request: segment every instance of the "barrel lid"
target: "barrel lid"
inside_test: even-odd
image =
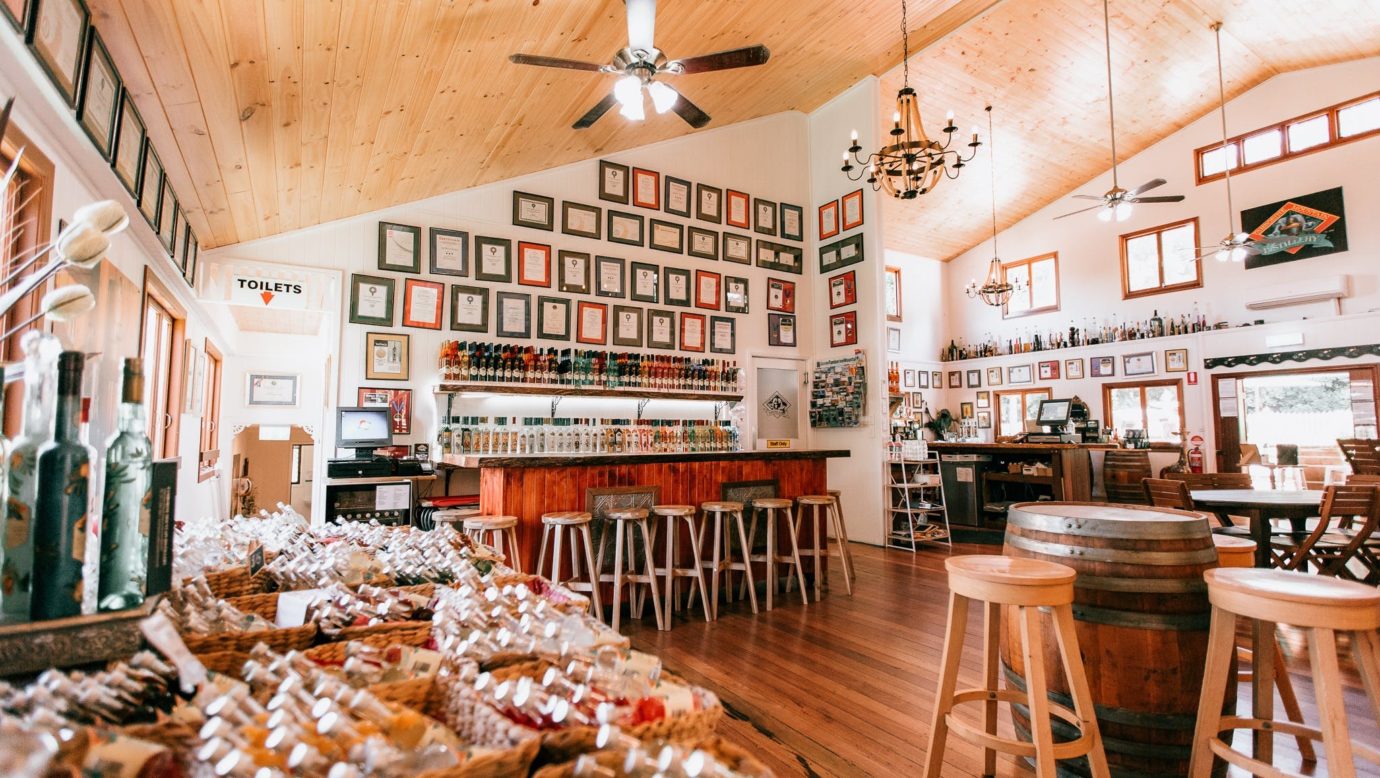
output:
[[[1037,501],[1010,505],[1009,513],[1021,512],[1027,514],[1060,518],[1093,519],[1105,521],[1144,522],[1149,521],[1172,522],[1201,522],[1206,517],[1203,513],[1156,507],[1106,503]]]
[[[1255,541],[1243,537],[1218,533],[1214,533],[1212,537],[1215,546],[1220,549],[1231,549],[1254,550],[1257,545]]]

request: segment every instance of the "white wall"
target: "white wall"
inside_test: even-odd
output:
[[[885,249],[885,265],[900,268],[902,281],[902,318],[900,322],[886,321],[886,327],[901,329],[901,351],[888,353],[889,361],[898,362],[903,374],[902,392],[920,392],[929,411],[934,414],[947,407],[947,389],[932,384],[930,373],[943,370],[943,365],[934,357],[947,342],[940,339],[946,331],[949,312],[946,291],[946,264],[939,260],[890,249]],[[926,372],[924,379],[917,377],[913,386],[904,382],[906,370]],[[957,418],[956,403],[951,410]]]

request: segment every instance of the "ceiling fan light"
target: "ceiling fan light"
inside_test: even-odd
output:
[[[1131,216],[1132,210],[1132,204],[1125,202],[1120,202],[1115,207],[1115,218],[1117,222],[1124,222]]]
[[[1104,207],[1098,211],[1097,216],[1098,219],[1103,222],[1110,222],[1113,215],[1113,211],[1112,207]]]
[[[630,75],[617,80],[613,90],[615,98],[625,110],[632,104],[636,102],[640,106],[642,99],[641,89],[642,83],[639,77]]]
[[[1234,246],[1230,252],[1230,260],[1234,263],[1239,263],[1244,261],[1248,252],[1244,246]]]
[[[1239,232],[1234,235],[1234,241],[1239,244],[1245,244],[1249,239],[1251,237],[1249,233]]]
[[[1225,263],[1230,260],[1232,252],[1226,246],[1220,248],[1215,252],[1214,256],[1217,261]]]
[[[672,88],[662,83],[654,81],[647,87],[655,109],[658,114],[663,114],[672,109],[679,98],[679,94]]]
[[[620,114],[625,118],[632,121],[641,121],[645,119],[645,110],[641,98],[624,104],[620,109]]]

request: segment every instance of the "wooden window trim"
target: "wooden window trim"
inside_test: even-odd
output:
[[[1201,260],[1193,260],[1196,276],[1195,281],[1164,285],[1164,255],[1162,243],[1162,234],[1191,223],[1193,227],[1193,245],[1198,246],[1202,245],[1198,218],[1194,217],[1120,235],[1120,254],[1123,300],[1131,299],[1203,287]],[[1159,285],[1153,288],[1131,291],[1129,285],[1129,261],[1127,247],[1128,241],[1151,234],[1156,235]]]
[[[158,278],[151,267],[145,266],[143,277],[143,291],[141,296],[139,342],[140,356],[148,365],[148,355],[143,354],[148,303],[151,298],[172,317],[172,346],[169,360],[168,393],[169,420],[162,451],[155,454],[163,458],[174,458],[179,456],[179,436],[183,394],[184,350],[180,345],[184,342],[186,311],[171,292]]]
[[[1279,122],[1254,129],[1228,138],[1225,143],[1218,141],[1194,150],[1193,159],[1196,184],[1201,185],[1222,179],[1226,176],[1225,171],[1206,176],[1202,175],[1202,160],[1205,154],[1213,152],[1226,146],[1237,145],[1237,166],[1229,171],[1234,175],[1265,167],[1364,139],[1380,135],[1380,127],[1348,137],[1340,137],[1338,114],[1341,110],[1380,97],[1380,90],[1336,104],[1304,113]],[[1321,115],[1328,116],[1328,142],[1298,151],[1291,151],[1288,146],[1287,126],[1314,118]],[[1275,129],[1283,134],[1282,152],[1280,156],[1247,165],[1241,152],[1241,144],[1246,138]]]
[[[17,253],[31,250],[47,242],[53,234],[53,194],[55,179],[55,165],[11,120],[0,140],[0,161],[6,170],[20,148],[25,150],[17,170],[31,182],[26,191],[37,189],[37,194],[24,210],[34,214],[33,224],[13,237],[10,249]],[[3,429],[12,440],[21,432],[23,395],[20,383],[5,394],[3,406]],[[0,324],[22,321],[36,313],[42,297],[53,282],[49,281],[21,300],[11,310],[11,315],[0,320]],[[20,361],[23,357],[20,342],[23,335],[29,331],[44,326],[41,319],[9,338],[0,352],[7,360]],[[7,270],[10,253],[0,249],[0,270]],[[37,270],[41,263],[37,263],[26,272]]]
[[[885,266],[884,271],[886,275],[895,275],[895,280],[897,311],[897,315],[886,314],[887,321],[899,322],[903,321],[902,268],[894,266]],[[882,290],[885,292],[885,282]]]
[[[1027,410],[1027,397],[1032,394],[1045,394],[1051,399],[1055,396],[1051,387],[1035,387],[1033,388],[1002,390],[993,389],[993,403],[996,414],[994,426],[997,435],[1000,435],[1001,425],[1001,400],[1003,396],[1021,396],[1022,416],[1022,426],[1023,426]]]
[[[1029,268],[1035,263],[1052,258],[1054,265],[1054,305],[1040,308],[1032,308],[1014,314],[1009,311],[1009,304],[1002,304],[1002,314],[1004,319],[1020,318],[1039,314],[1059,311],[1061,307],[1060,274],[1058,252],[1056,251],[1002,264],[1002,280],[1006,281],[1008,269],[1024,266]],[[1033,271],[1028,271],[1031,286],[1030,291],[1033,304]]]
[[[1103,384],[1103,420],[1104,428],[1111,429],[1113,425],[1111,396],[1113,391],[1119,389],[1141,389],[1141,395],[1140,407],[1142,419],[1148,432],[1148,419],[1145,396],[1145,389],[1166,386],[1175,388],[1178,396],[1179,431],[1186,429],[1186,420],[1184,394],[1184,383],[1182,379],[1152,379],[1154,380],[1107,383]]]
[[[203,482],[213,477],[218,473],[220,408],[224,361],[222,352],[213,344],[210,338],[205,338],[204,350],[208,360],[215,360],[214,378],[209,374],[213,372],[208,364],[207,384],[202,390],[206,392],[202,418],[202,432],[199,461],[198,481]]]

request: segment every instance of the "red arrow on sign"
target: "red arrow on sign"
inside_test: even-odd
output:
[[[269,305],[274,296],[271,292],[266,291],[261,293],[260,297],[263,299],[265,305]]]

